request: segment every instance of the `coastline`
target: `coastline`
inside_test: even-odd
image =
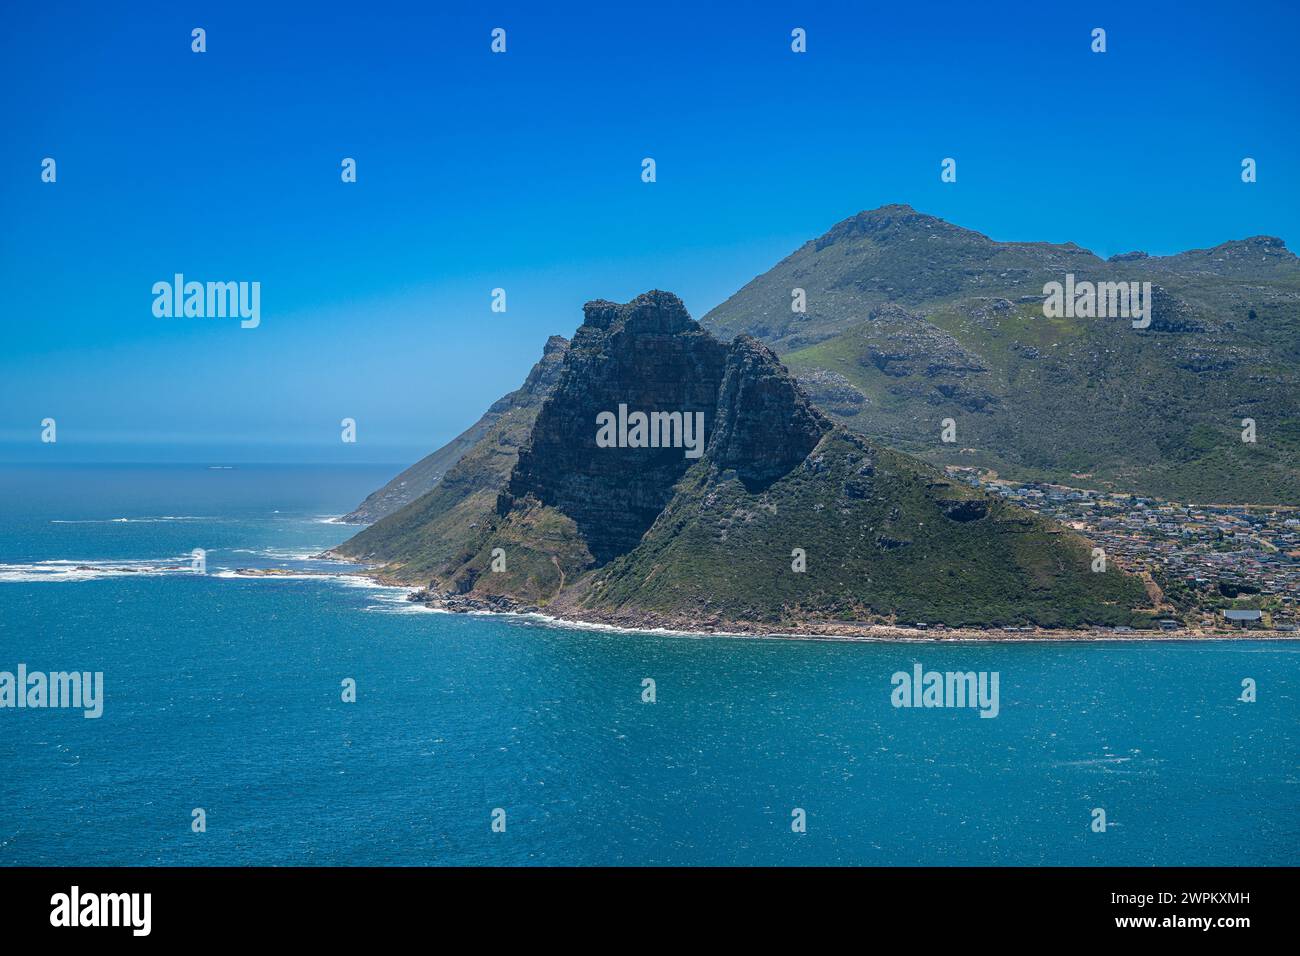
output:
[[[667,636],[863,642],[928,643],[1097,643],[1157,641],[1186,643],[1243,640],[1300,641],[1300,633],[1265,630],[1202,631],[1197,630],[1117,632],[1098,628],[1085,630],[946,627],[922,628],[877,624],[855,624],[851,622],[801,622],[773,627],[750,622],[720,622],[702,627],[654,616],[560,616],[535,607],[514,608],[482,606],[483,602],[441,598],[410,588],[407,600],[444,613],[501,616],[534,620],[557,627],[635,634]],[[384,586],[411,587],[403,584],[388,583]]]
[[[952,628],[925,630],[882,625],[862,625],[850,628],[837,625],[802,625],[794,630],[735,629],[728,627],[713,629],[691,629],[651,625],[618,624],[557,617],[536,611],[522,612],[479,611],[475,612],[446,611],[450,613],[498,614],[530,618],[561,627],[625,633],[694,637],[719,637],[766,640],[805,640],[838,642],[955,644],[990,643],[1123,643],[1146,642],[1187,643],[1247,640],[1299,641],[1300,634],[1274,631],[1201,632],[1185,631],[1163,631],[1120,633],[1097,630],[1059,630],[1035,629],[1029,632],[1017,632],[999,628],[982,629]]]
[[[649,614],[630,615],[576,614],[566,607],[566,616],[548,612],[544,607],[514,606],[504,598],[491,603],[482,599],[432,594],[424,587],[386,576],[376,570],[362,568],[349,573],[382,586],[407,590],[407,600],[436,612],[471,615],[489,615],[537,621],[551,626],[622,633],[667,636],[862,642],[935,643],[1126,643],[1147,641],[1188,643],[1243,640],[1300,641],[1300,633],[1263,629],[1203,630],[1191,629],[1118,632],[1109,629],[987,628],[935,626],[918,628],[895,625],[805,621],[774,627],[751,622],[712,622],[704,626],[681,619]],[[323,559],[353,562],[330,549],[317,556]]]

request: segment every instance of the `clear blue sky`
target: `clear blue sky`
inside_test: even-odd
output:
[[[549,333],[572,334],[588,298],[625,299],[652,287],[676,291],[698,317],[806,240],[859,210],[899,201],[1000,239],[1075,241],[1104,255],[1136,248],[1159,254],[1265,233],[1300,245],[1300,159],[1294,59],[1300,19],[1292,3],[763,3],[533,4],[168,2],[6,4],[0,34],[0,277],[5,293],[0,360],[0,458],[409,461],[451,437],[522,379]],[[154,318],[150,287],[178,272],[197,279],[260,281],[262,327],[243,331],[235,320]],[[60,425],[57,449],[39,444],[40,420],[50,415]],[[358,445],[338,442],[340,418],[358,420]],[[1259,183],[1240,183],[1241,157],[1259,161]],[[790,53],[790,29],[807,28],[809,53]],[[958,183],[940,183],[939,161],[958,159]],[[342,157],[357,158],[358,183],[340,183]],[[490,289],[507,288],[508,313],[490,312]],[[491,28],[507,29],[507,54],[489,52]],[[1090,30],[1107,29],[1108,53],[1090,53]],[[642,157],[657,159],[658,183],[640,182]],[[190,30],[207,29],[207,53],[191,53]],[[58,183],[41,183],[41,160],[57,159]]]

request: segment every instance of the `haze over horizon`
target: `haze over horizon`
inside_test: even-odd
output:
[[[148,28],[93,5],[58,3],[30,10],[0,38],[0,98],[8,118],[0,201],[10,228],[0,238],[0,278],[10,295],[0,373],[0,460],[377,461],[408,464],[458,433],[522,379],[549,334],[572,335],[590,298],[624,301],[652,287],[674,291],[697,319],[805,242],[860,211],[899,202],[1002,241],[1074,242],[1102,256],[1139,249],[1160,256],[1266,233],[1300,246],[1296,113],[1286,82],[1298,13],[1282,4],[1191,15],[1168,3],[1137,11],[1106,3],[1079,12],[1012,4],[996,22],[976,3],[873,12],[834,2],[807,12],[757,3],[743,19],[679,4],[551,17],[525,7],[340,9],[323,18],[310,6],[146,4]],[[261,327],[247,331],[231,320],[155,318],[150,286],[179,272],[194,280],[261,282]],[[39,443],[42,418],[59,421],[58,448]],[[1093,26],[1107,29],[1108,52],[1092,55],[1087,40]],[[1239,176],[1243,156],[1259,162],[1259,182],[1246,186]],[[342,417],[357,419],[357,445],[337,441]],[[508,29],[508,53],[490,54],[490,29]],[[790,54],[792,27],[808,30],[808,54]],[[958,182],[940,183],[939,162],[957,158]],[[357,183],[339,182],[342,157],[357,159]],[[190,52],[190,29],[207,29],[207,53]],[[57,183],[40,182],[42,158],[57,159]],[[507,289],[508,312],[491,312],[491,289]],[[644,156],[656,158],[657,182],[640,182]],[[971,84],[998,62],[998,84]],[[60,49],[85,44],[71,68]]]

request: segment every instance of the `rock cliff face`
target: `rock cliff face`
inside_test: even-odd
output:
[[[502,511],[527,494],[571,517],[599,563],[632,549],[667,503],[674,485],[692,462],[682,447],[598,448],[596,443],[598,414],[618,415],[621,405],[631,412],[703,413],[705,438],[711,434],[727,348],[697,326],[675,294],[655,291],[641,296],[625,305],[599,300],[584,306],[584,323],[577,331],[553,393],[539,413],[529,444],[521,453],[501,506]]]
[[[428,585],[423,598],[449,607],[496,609],[546,606],[565,616],[624,624],[775,628],[836,621],[1070,625],[1131,622],[1146,596],[1140,582],[1116,570],[1093,575],[1087,542],[1025,512],[952,481],[934,468],[844,431],[815,407],[769,348],[746,335],[725,346],[703,331],[669,292],[650,292],[624,305],[590,302],[548,398],[530,423],[514,461],[491,492],[475,470],[475,491],[447,506],[448,495],[464,482],[458,474],[484,454],[476,447],[431,493],[350,541],[344,550],[385,561],[390,577]],[[699,416],[706,439],[688,456],[689,441],[653,443],[634,439],[633,414]],[[602,419],[618,419],[617,442],[599,438]]]
[[[831,421],[815,408],[771,350],[749,336],[738,336],[728,351],[725,370],[718,394],[714,430],[708,446],[709,459],[722,469],[734,470],[749,491],[759,491],[800,464],[833,426]]]
[[[515,409],[538,409],[557,381],[563,357],[569,346],[568,340],[560,336],[551,336],[545,344],[542,357],[533,367],[521,387],[494,402],[477,422],[450,442],[402,472],[384,486],[371,494],[355,509],[341,519],[344,523],[367,524],[375,522],[397,511],[427,493],[472,449],[481,441],[502,417]]]

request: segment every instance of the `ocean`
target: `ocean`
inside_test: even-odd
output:
[[[350,566],[311,559],[355,530],[332,522],[399,469],[385,466],[7,465],[0,469],[0,670],[103,672],[103,716],[91,720],[75,709],[0,709],[0,865],[483,865],[1101,865],[1294,865],[1300,856],[1300,643],[1267,641],[1016,643],[852,642],[665,635],[568,628],[538,619],[441,614],[404,601],[405,593],[348,576]],[[998,673],[1001,701],[992,720],[969,708],[894,708],[891,674],[924,670]],[[237,577],[235,567],[332,571],[334,576]],[[204,549],[207,574],[189,572],[193,549]],[[1257,701],[1240,701],[1244,679],[1255,681]],[[644,679],[654,680],[655,702],[643,702]],[[345,680],[355,681],[356,702],[343,702]],[[207,829],[192,829],[199,808]]]

